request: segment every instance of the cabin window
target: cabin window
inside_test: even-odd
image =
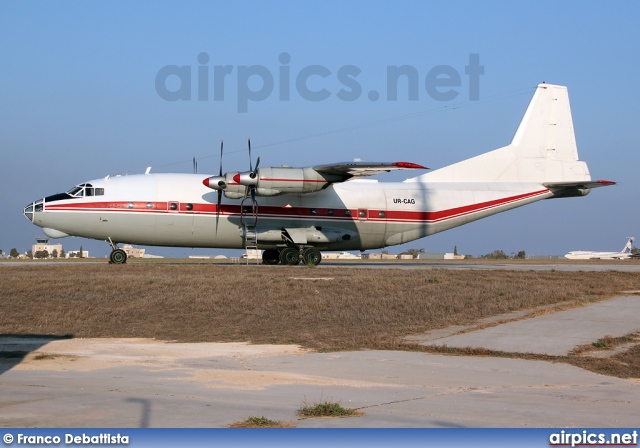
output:
[[[351,212],[350,210],[346,210],[345,213],[346,216],[351,216]]]
[[[334,215],[334,211],[333,209],[329,209],[328,208],[327,213],[329,216],[333,216]]]
[[[169,210],[177,210],[177,206],[178,207],[176,203],[171,203],[169,208],[171,209]]]
[[[146,208],[150,209],[153,208],[153,203],[151,202],[147,202],[146,204]]]
[[[186,204],[186,209],[190,211],[191,210],[193,209],[193,205],[191,203],[187,203],[189,204]]]
[[[380,218],[384,218],[386,215],[384,211],[380,211],[378,214]]]
[[[310,212],[310,214],[314,215],[317,214],[317,210],[315,209],[311,209]]]
[[[104,188],[95,188],[95,196],[100,196],[104,195]]]
[[[130,210],[131,209],[134,207],[134,203],[132,202],[128,202],[127,206]]]

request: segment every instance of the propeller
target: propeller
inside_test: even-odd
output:
[[[197,174],[197,170],[198,166],[197,164],[197,160],[194,156],[193,159],[193,166],[194,174]]]
[[[257,158],[255,170],[252,165],[251,148],[251,142],[249,137],[248,139],[248,148],[250,167],[249,177],[252,179],[256,179],[259,165],[260,161],[260,157]],[[247,186],[247,191],[245,194],[245,198],[249,192],[253,203],[255,204],[256,188],[255,183]]]
[[[226,181],[222,180],[223,172],[222,164],[223,152],[223,140],[221,140],[220,151],[220,157],[219,176],[222,179],[218,181],[218,185],[220,188],[217,192],[217,197],[216,220],[216,233],[217,233],[221,204],[223,192],[224,188],[226,188]]]

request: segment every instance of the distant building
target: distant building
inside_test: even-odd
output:
[[[371,253],[369,254],[368,255],[368,259],[371,260],[385,260],[398,259],[398,255],[396,254],[380,253]]]
[[[356,255],[348,252],[323,252],[322,254],[322,258],[327,260],[332,259],[360,259],[361,257],[360,255]]]
[[[417,258],[423,260],[462,260],[466,257],[463,255],[456,255],[453,253],[439,253],[419,252]]]
[[[35,258],[37,252],[45,251],[49,254],[47,258],[51,258],[53,255],[53,251],[55,250],[59,257],[63,249],[61,244],[50,244],[49,239],[43,238],[36,238],[36,244],[32,245],[32,252]]]
[[[74,258],[79,257],[80,251],[69,251],[65,253],[65,258]],[[89,258],[89,251],[83,250],[82,253],[82,258]]]
[[[123,244],[122,250],[126,253],[128,257],[135,258],[144,258],[145,254],[145,249],[143,248],[135,248],[131,245],[127,244]]]

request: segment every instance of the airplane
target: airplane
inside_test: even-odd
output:
[[[24,216],[51,238],[75,236],[107,241],[111,246],[110,263],[125,264],[127,257],[118,244],[184,247],[261,249],[263,264],[273,265],[320,264],[322,251],[367,250],[402,244],[544,199],[586,196],[591,189],[616,184],[605,180],[592,181],[587,164],[578,158],[567,87],[542,83],[538,87],[509,145],[451,165],[398,182],[380,182],[362,177],[393,170],[422,170],[428,168],[413,162],[370,163],[358,161],[299,168],[289,167],[259,167],[260,157],[252,167],[249,140],[249,171],[222,173],[222,142],[219,174],[208,176],[179,173],[150,173],[102,178],[78,184],[69,191],[38,199],[24,208]]]
[[[623,259],[638,258],[638,256],[631,253],[633,247],[634,237],[629,237],[628,241],[620,252],[605,252],[583,251],[572,251],[566,254],[565,258],[574,260],[593,259]]]

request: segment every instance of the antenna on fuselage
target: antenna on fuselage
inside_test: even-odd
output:
[[[151,170],[152,167],[150,166],[148,167],[147,168],[145,172],[145,174],[149,174]]]

